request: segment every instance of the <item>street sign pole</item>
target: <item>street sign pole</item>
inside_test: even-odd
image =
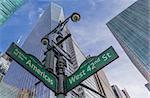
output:
[[[58,88],[57,93],[58,93],[57,98],[65,98],[65,92],[64,87],[65,73],[65,69],[64,68],[66,64],[66,62],[63,58],[63,56],[59,56],[61,57],[58,57],[57,66],[57,70],[58,82],[58,86],[57,90]]]
[[[66,60],[64,59],[64,56],[69,62],[72,62],[70,61],[71,57],[70,56],[69,57],[67,53],[63,51],[63,45],[62,45],[62,42],[72,35],[70,34],[67,35],[66,37],[63,37],[63,35],[61,34],[61,32],[63,29],[66,23],[69,21],[70,18],[73,22],[76,22],[80,20],[80,15],[78,13],[73,13],[72,15],[67,18],[64,21],[59,23],[58,26],[54,28],[51,32],[45,35],[41,40],[41,41],[43,43],[43,45],[46,45],[49,46],[49,38],[48,38],[48,35],[50,35],[50,34],[57,34],[58,35],[57,38],[56,38],[57,44],[55,45],[55,44],[51,48],[53,47],[54,48],[55,47],[55,49],[54,50],[56,50],[56,51],[54,51],[54,56],[56,56],[57,57],[56,72],[57,73],[57,77],[58,77],[58,82],[57,82],[57,93],[56,93],[56,96],[57,98],[65,98],[66,93],[65,93],[66,91],[65,91],[65,80],[67,79],[65,78],[65,68],[67,64],[66,64]],[[46,55],[46,63],[48,66],[50,63],[49,64],[50,54]],[[49,52],[51,49],[48,49]],[[51,40],[53,42],[53,40]],[[49,55],[49,57],[47,57]],[[58,47],[57,46],[58,46]],[[54,60],[54,59],[53,60]]]
[[[56,70],[58,78],[58,85],[59,85],[57,89],[58,89],[57,92],[58,93],[57,98],[65,98],[65,91],[64,87],[65,75],[65,70],[66,62],[64,58],[63,59],[63,54],[62,56],[59,52],[58,54],[58,58],[57,62],[56,66],[57,64]],[[63,35],[60,33],[58,33],[58,37],[56,38],[57,42],[59,42],[63,39]],[[64,45],[60,44],[57,46],[61,49],[64,47],[62,46]]]

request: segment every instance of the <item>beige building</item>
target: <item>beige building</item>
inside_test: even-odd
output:
[[[130,98],[130,97],[126,89],[123,89],[122,91],[126,97],[126,98]]]
[[[115,94],[116,98],[130,98],[129,94],[128,93],[125,89],[121,90],[120,89],[117,85],[112,85],[112,88]]]
[[[103,70],[98,71],[94,76],[97,84],[97,86],[98,88],[100,93],[105,96],[107,97],[105,98],[116,98],[116,97],[114,93],[108,80]]]
[[[23,89],[19,91],[17,97],[18,98],[32,98],[32,92],[27,89]]]

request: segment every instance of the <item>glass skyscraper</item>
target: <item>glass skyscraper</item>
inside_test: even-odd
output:
[[[51,3],[40,18],[30,34],[29,35],[26,40],[21,47],[25,52],[33,55],[39,59],[41,61],[43,60],[45,56],[44,55],[45,48],[42,44],[41,41],[42,37],[51,31],[57,25],[60,20],[64,20],[63,10],[60,6],[53,3]],[[42,83],[35,85],[39,80],[37,79],[33,76],[27,71],[19,65],[17,63],[13,62],[10,66],[9,70],[4,79],[4,82],[9,83],[7,84],[13,85],[20,89],[29,90],[31,91],[29,92],[34,92],[33,96],[36,98],[55,98],[55,94],[50,90]],[[70,64],[68,61],[67,63],[66,74],[69,75],[75,71],[82,62],[86,59],[77,46],[73,41],[72,38],[68,38],[63,44],[64,44],[64,50],[68,52],[71,56],[71,61],[72,59],[73,64]],[[100,97],[94,93],[88,90],[85,90],[83,93],[83,90],[80,86],[71,91],[67,94],[66,98],[77,98],[81,96],[83,98],[102,98]],[[86,84],[94,89],[96,89],[96,83],[93,76],[86,81],[85,82]],[[66,26],[63,33],[65,35],[68,33],[70,33]],[[49,36],[49,39],[52,39],[56,37],[56,36],[52,34],[52,35]],[[56,65],[56,57],[54,60],[54,65]],[[54,71],[55,73],[55,69],[54,67]]]
[[[108,22],[107,25],[110,30],[123,48],[133,63],[136,67],[142,74],[147,80],[149,83],[150,81],[150,0],[139,0],[137,1],[125,10]]]
[[[26,1],[22,0],[0,0],[0,25],[1,25],[15,12],[17,8],[18,8]]]
[[[19,90],[15,87],[9,85],[3,82],[1,82],[0,85],[0,98],[16,98],[18,94]]]

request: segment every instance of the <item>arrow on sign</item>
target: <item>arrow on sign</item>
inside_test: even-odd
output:
[[[13,42],[6,52],[7,56],[8,55],[19,64],[27,70],[33,75],[43,82],[47,87],[55,92],[56,92],[57,84],[57,77],[52,73],[47,72],[42,66],[41,62],[34,56],[30,54],[27,54],[20,48],[14,43]]]
[[[66,83],[66,93],[68,92],[77,86],[83,81],[98,71],[113,61],[119,57],[115,51],[112,46],[110,47],[106,50],[97,56],[91,57],[84,61],[80,66],[77,71],[68,77],[67,76]]]

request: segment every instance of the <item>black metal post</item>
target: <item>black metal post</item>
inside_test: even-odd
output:
[[[58,78],[58,93],[57,98],[65,98],[65,91],[64,87],[65,75],[65,70],[66,62],[62,55],[59,53],[58,54],[58,58],[56,66],[57,64],[56,69],[56,70]],[[58,43],[59,42],[63,39],[63,36],[59,31],[58,36],[56,39]],[[62,50],[63,46],[62,43],[57,46],[60,47]]]
[[[66,60],[63,58],[66,57],[67,59],[69,58],[65,56],[64,53],[62,53],[60,52],[64,49],[63,48],[62,42],[67,39],[67,38],[71,36],[71,34],[69,34],[63,38],[63,34],[62,36],[61,32],[63,29],[65,25],[69,20],[71,18],[72,21],[75,22],[79,21],[80,19],[80,15],[77,13],[73,13],[72,15],[67,18],[62,22],[61,22],[50,32],[43,37],[41,41],[44,45],[47,45],[47,49],[45,61],[45,67],[47,67],[49,72],[53,72],[54,66],[54,56],[58,57],[57,58],[56,71],[58,79],[57,90],[57,98],[65,98],[65,84],[64,86],[65,78],[65,74]],[[58,34],[57,39],[56,37],[57,44],[56,44],[57,46],[55,48],[58,46],[60,49],[56,52],[55,53],[53,48],[55,47],[53,45],[49,45],[49,40],[48,35],[53,34],[53,33]],[[39,83],[38,81],[37,84]]]

